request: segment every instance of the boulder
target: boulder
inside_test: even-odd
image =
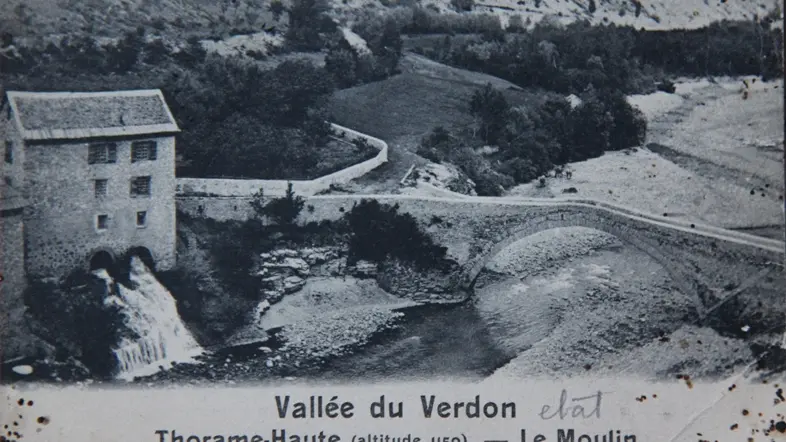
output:
[[[281,300],[284,294],[283,288],[280,290],[264,290],[263,295],[269,304],[274,304]]]
[[[276,289],[281,288],[283,284],[284,276],[280,275],[272,275],[274,276],[267,277],[262,279],[262,283],[264,288],[271,289]]]
[[[308,263],[304,260],[300,258],[285,257],[282,261],[273,263],[267,262],[262,264],[263,268],[270,269],[287,269],[291,270],[297,274],[301,276],[307,276],[310,272],[310,267]]]
[[[272,252],[270,253],[274,257],[284,257],[295,258],[299,256],[298,252],[294,250],[290,249],[280,249]]]
[[[298,276],[291,276],[284,279],[283,287],[284,293],[288,294],[296,292],[300,290],[305,285],[306,281],[302,278]]]
[[[258,319],[271,307],[270,302],[266,299],[265,299],[258,304],[255,310],[255,318]]]
[[[330,260],[338,257],[338,253],[334,250],[327,248],[315,248],[311,249],[305,249],[301,251],[301,255],[309,265],[315,265],[322,264]]]
[[[32,366],[28,365],[17,365],[12,368],[13,371],[18,374],[24,376],[31,375],[34,371]]]
[[[353,276],[360,278],[374,278],[377,274],[377,264],[367,261],[360,260],[356,263],[353,268],[352,272]]]

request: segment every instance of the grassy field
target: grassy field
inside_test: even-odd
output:
[[[525,90],[497,77],[442,65],[415,54],[406,53],[400,64],[401,73],[385,80],[338,91],[331,98],[328,108],[334,122],[383,139],[390,145],[389,162],[356,182],[357,191],[386,193],[399,191],[399,181],[411,165],[425,165],[426,161],[415,153],[423,136],[432,131],[435,127],[456,128],[466,127],[473,122],[469,110],[469,100],[474,91],[489,83],[502,90],[510,103],[515,106],[534,106],[549,98],[549,92]]]
[[[393,139],[406,136],[423,136],[437,126],[458,128],[469,125],[473,120],[469,112],[469,100],[473,92],[489,83],[502,90],[512,105],[536,105],[547,98],[546,92],[527,91],[504,80],[488,75],[450,67],[432,61],[418,55],[407,53],[400,63],[401,73],[385,80],[338,91],[333,95],[329,108],[336,122],[385,139]]]

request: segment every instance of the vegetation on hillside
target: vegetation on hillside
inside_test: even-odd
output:
[[[467,128],[451,131],[443,127],[438,127],[422,140],[418,153],[434,162],[449,162],[455,164],[474,181],[479,195],[500,195],[507,187],[536,179],[558,165],[599,156],[605,151],[625,149],[639,145],[644,141],[646,133],[646,120],[641,112],[631,106],[621,92],[615,90],[597,91],[592,88],[581,95],[581,103],[574,106],[565,98],[551,98],[538,107],[511,107],[502,91],[487,85],[468,98],[471,113],[475,116],[475,123]],[[493,146],[497,148],[490,153],[480,154],[476,149],[483,146]]]
[[[451,65],[494,75],[524,87],[538,87],[562,93],[581,93],[591,84],[596,88],[615,88],[627,93],[643,93],[653,91],[657,82],[664,78],[681,75],[695,76],[760,75],[766,79],[782,75],[782,29],[769,27],[769,18],[760,21],[740,22],[720,22],[697,30],[650,31],[614,26],[591,26],[585,22],[579,22],[563,27],[545,23],[535,26],[532,31],[509,33],[505,35],[488,37],[496,27],[486,30],[486,35],[458,39],[447,36],[433,44],[413,49],[435,60]]]
[[[376,41],[372,37],[377,29],[368,27],[371,54],[361,54],[349,45],[327,14],[327,3],[320,0],[296,0],[287,11],[290,23],[286,36],[286,51],[331,49],[332,53],[346,58],[352,65],[328,63],[326,68],[304,59],[288,59],[271,67],[249,59],[208,54],[196,38],[177,46],[140,27],[117,39],[101,43],[90,34],[67,37],[43,47],[14,45],[12,36],[4,43],[2,79],[6,89],[39,90],[109,90],[143,88],[161,88],[182,131],[178,136],[178,176],[277,179],[309,179],[330,173],[373,156],[377,152],[332,139],[324,102],[336,87],[334,77],[339,83],[377,80],[392,74],[401,54],[400,34],[381,31]]]

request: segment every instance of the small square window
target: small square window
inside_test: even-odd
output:
[[[14,159],[13,144],[11,141],[6,141],[5,144],[4,159],[6,164],[13,164]]]
[[[107,195],[108,181],[107,179],[95,179],[94,182],[94,193],[96,198],[103,197]]]
[[[130,194],[132,197],[145,196],[151,196],[151,176],[142,176],[140,177],[134,177],[131,179]]]
[[[136,142],[132,142],[131,147],[131,159],[132,163],[142,161],[149,160],[151,161],[157,159],[157,145],[155,141],[138,141]]]
[[[96,226],[98,230],[105,230],[108,228],[108,224],[109,216],[105,214],[101,214],[103,215],[98,215],[96,221]]]
[[[146,226],[147,216],[147,211],[138,211],[136,214],[136,223],[137,227],[144,227]]]

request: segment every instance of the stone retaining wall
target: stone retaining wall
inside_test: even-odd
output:
[[[304,196],[314,195],[322,191],[327,190],[333,185],[345,184],[368,173],[386,162],[388,157],[388,146],[384,141],[339,125],[331,124],[333,131],[345,141],[353,141],[361,138],[379,150],[378,154],[373,158],[338,171],[312,180],[270,180],[177,178],[176,197],[196,197],[205,196],[228,197],[249,197],[262,188],[265,195],[280,196],[285,194],[290,181],[295,193]]]

